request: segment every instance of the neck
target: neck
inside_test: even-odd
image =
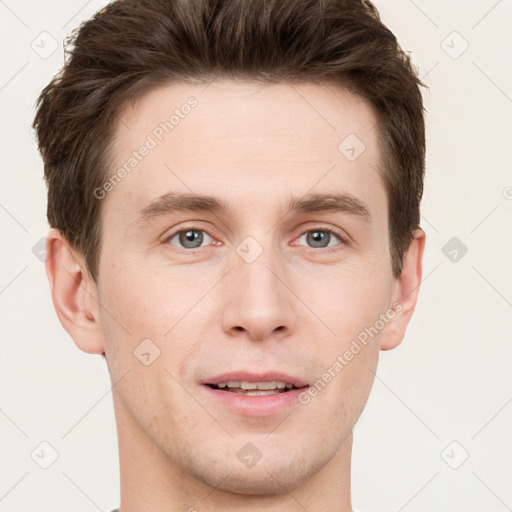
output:
[[[282,488],[282,492],[255,495],[233,493],[223,489],[223,479],[229,477],[220,475],[217,487],[209,485],[190,473],[177,461],[157,446],[140,427],[129,413],[114,396],[119,447],[121,500],[119,512],[141,512],[148,510],[155,512],[216,512],[221,509],[233,512],[302,512],[308,510],[319,512],[351,512],[350,475],[352,440],[352,432],[347,436],[339,449],[326,465],[320,468],[307,479],[288,489]]]

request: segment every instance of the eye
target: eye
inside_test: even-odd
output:
[[[186,228],[188,229],[183,229],[172,234],[165,240],[165,243],[170,243],[173,245],[177,245],[171,242],[176,238],[182,249],[193,249],[200,248],[205,238],[204,234],[206,234],[206,237],[211,239],[213,238],[203,230],[192,228]]]
[[[163,243],[169,243],[185,250],[191,250],[203,247],[203,242],[207,241],[206,245],[209,245],[213,239],[206,231],[193,227],[189,227],[175,232],[167,237]],[[306,238],[306,243],[311,244],[309,248],[316,249],[325,249],[329,247],[347,244],[342,236],[332,229],[323,227],[317,227],[304,232],[298,239]],[[342,243],[331,243],[335,239]]]
[[[334,230],[322,227],[318,227],[307,231],[302,234],[299,238],[299,240],[305,236],[307,244],[312,244],[310,247],[315,249],[316,247],[322,249],[338,245],[343,245],[345,242],[341,236],[336,232]],[[329,245],[333,238],[333,237],[338,239],[342,243],[334,244]]]

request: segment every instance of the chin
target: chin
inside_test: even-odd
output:
[[[271,457],[261,459],[252,467],[246,467],[236,458],[230,462],[229,460],[217,461],[198,471],[195,476],[204,483],[225,492],[235,494],[260,496],[281,494],[292,491],[310,478],[316,472],[316,468],[312,466],[312,461],[307,461],[296,458],[289,459],[285,461],[279,456],[280,460],[275,460]],[[318,463],[318,470],[324,464]]]

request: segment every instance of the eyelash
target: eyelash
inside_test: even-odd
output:
[[[305,234],[316,231],[324,232],[333,235],[339,239],[340,243],[335,246],[323,248],[305,247],[314,252],[330,252],[339,250],[339,246],[348,245],[346,238],[341,233],[334,229],[323,226],[314,226],[304,231],[296,238],[300,238]],[[212,239],[215,238],[205,230],[201,229],[196,226],[190,225],[192,226],[185,226],[166,237],[163,241],[164,244],[169,243],[175,236],[188,231],[197,231],[207,233]],[[204,246],[191,249],[183,248],[175,246],[179,249],[186,252],[191,253],[205,248]]]

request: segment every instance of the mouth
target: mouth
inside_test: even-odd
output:
[[[214,401],[226,410],[239,416],[264,418],[280,414],[293,407],[297,407],[299,394],[302,393],[301,389],[310,387],[307,381],[297,376],[293,376],[278,370],[270,370],[257,372],[252,369],[225,372],[217,375],[204,378],[200,383],[206,392],[205,397]]]
[[[237,381],[227,381],[216,384],[206,384],[209,388],[230,393],[236,393],[248,396],[259,396],[270,395],[288,392],[295,389],[301,389],[307,387],[307,385],[301,386],[295,386],[294,384],[282,381],[263,381],[259,382]]]

